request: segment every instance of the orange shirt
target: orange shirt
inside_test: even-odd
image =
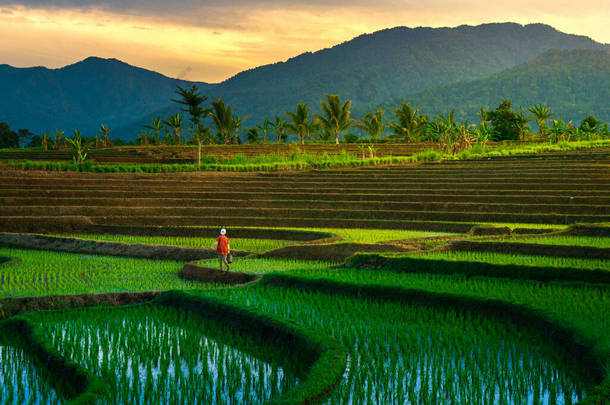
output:
[[[223,235],[221,235],[216,239],[217,245],[217,253],[225,255],[228,254],[228,249],[229,241],[227,237]]]

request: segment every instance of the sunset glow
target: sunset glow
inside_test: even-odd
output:
[[[586,35],[599,42],[610,42],[610,7],[606,0],[586,0],[579,3],[578,10],[574,9],[574,2],[539,2],[534,13],[529,8],[529,2],[521,0],[512,2],[508,11],[505,5],[491,5],[487,2],[473,0],[459,4],[445,0],[416,4],[409,1],[382,1],[371,11],[365,2],[335,2],[331,4],[308,2],[306,6],[298,3],[266,1],[256,2],[197,2],[187,1],[170,3],[184,5],[173,10],[163,3],[152,1],[139,6],[138,0],[128,9],[111,1],[102,8],[94,4],[87,6],[69,6],[70,2],[63,2],[61,7],[42,1],[33,2],[35,7],[0,0],[0,62],[20,67],[41,65],[54,68],[70,64],[89,56],[111,57],[174,77],[211,82],[221,81],[245,69],[284,60],[306,51],[314,51],[340,43],[363,33],[396,26],[451,26],[509,21],[521,23],[543,22],[567,33]]]

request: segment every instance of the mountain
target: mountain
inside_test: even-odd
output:
[[[556,115],[566,120],[579,121],[590,114],[606,122],[610,120],[610,53],[605,51],[583,50],[551,50],[528,62],[482,79],[456,83],[421,92],[408,97],[387,101],[380,106],[388,112],[397,107],[400,102],[409,102],[423,113],[434,115],[439,112],[444,114],[454,108],[457,119],[475,121],[480,107],[496,108],[502,99],[511,99],[515,110],[521,105],[525,108],[538,103],[548,103]]]
[[[124,125],[139,117],[164,107],[175,94],[176,85],[190,85],[190,82],[169,78],[153,71],[135,67],[115,59],[104,59],[91,57],[77,63],[57,69],[48,69],[43,67],[15,68],[8,65],[0,65],[0,86],[3,90],[0,100],[0,122],[7,121],[12,128],[27,128],[37,133],[55,128],[65,129],[69,135],[73,128],[80,129],[85,136],[94,133],[102,122],[111,127]],[[203,83],[196,83],[205,91],[210,85]]]
[[[315,112],[319,109],[318,102],[328,93],[340,94],[343,99],[352,99],[356,117],[371,106],[460,82],[486,78],[527,62],[552,49],[574,49],[609,50],[610,45],[600,44],[586,37],[562,33],[549,26],[540,24],[520,25],[511,22],[451,28],[414,28],[398,27],[360,36],[336,46],[313,53],[305,53],[289,60],[245,71],[217,85],[196,83],[210,99],[221,97],[243,116],[252,115],[244,124],[252,126],[287,110],[293,110],[298,102],[308,102]],[[139,131],[154,116],[160,115],[164,118],[180,109],[170,102],[177,83],[186,86],[192,83],[170,78],[111,59],[89,58],[81,62],[59,69],[32,68],[20,69],[0,65],[0,84],[6,91],[0,102],[0,121],[7,121],[14,128],[29,128],[35,132],[56,128],[80,128],[85,134],[96,129],[101,121],[114,128],[112,135],[133,140]]]

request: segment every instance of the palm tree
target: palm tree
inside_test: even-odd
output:
[[[53,140],[53,149],[59,149],[61,145],[60,144],[64,136],[64,133],[66,133],[62,130],[55,129],[52,134]]]
[[[173,131],[174,139],[174,144],[180,145],[180,132],[184,127],[183,118],[183,114],[177,113],[168,118],[167,120],[163,121],[164,126],[165,125]]]
[[[200,95],[198,86],[194,85],[189,89],[185,89],[178,85],[175,93],[182,98],[178,100],[172,99],[171,101],[188,107],[182,111],[189,113],[193,130],[193,134],[197,131],[202,119],[208,114],[208,110],[201,107],[201,104],[209,98]]]
[[[148,131],[144,130],[143,129],[140,133],[140,135],[136,138],[136,142],[140,145],[148,145]]]
[[[243,128],[243,123],[246,119],[250,117],[250,115],[248,115],[244,117],[240,117],[239,114],[235,114],[233,119],[233,123],[232,128],[234,132],[234,142],[235,144],[239,144],[239,133],[238,135],[239,130]]]
[[[279,152],[280,144],[284,135],[287,124],[286,120],[282,120],[279,116],[275,116],[275,121],[271,123],[271,127],[275,130],[276,134],[276,153],[279,154]]]
[[[533,114],[538,125],[540,135],[544,135],[544,130],[546,127],[546,122],[555,114],[550,112],[550,105],[545,105],[541,104],[535,104],[527,110]]]
[[[104,146],[106,148],[111,146],[110,143],[109,137],[108,135],[112,128],[108,128],[102,123],[101,122],[100,129],[100,130],[102,134]]]
[[[258,129],[258,125],[257,127],[251,128],[247,131],[247,137],[248,143],[254,144],[252,143],[257,143],[259,139]]]
[[[389,127],[392,129],[392,135],[400,140],[407,142],[416,141],[418,136],[423,132],[425,126],[423,123],[422,117],[419,113],[419,109],[413,109],[409,103],[400,103],[400,108],[392,110],[396,118],[396,122],[391,120],[387,122]]]
[[[267,141],[267,133],[270,128],[271,124],[271,122],[269,119],[265,119],[262,125],[257,125],[256,129],[257,128],[262,131],[263,135],[263,143],[266,143]]]
[[[519,134],[519,140],[523,140],[530,130],[528,123],[532,120],[532,117],[527,116],[526,118],[524,111],[524,110],[522,106],[520,106],[520,113],[519,111],[518,119],[516,123]]]
[[[334,134],[336,144],[339,145],[339,134],[349,128],[355,120],[350,118],[352,100],[349,100],[342,104],[341,103],[339,95],[326,94],[327,102],[326,104],[321,100],[320,105],[322,109],[322,114],[315,114],[320,123],[325,129]]]
[[[309,114],[310,108],[304,103],[298,103],[297,105],[296,112],[289,111],[285,112],[288,116],[290,120],[286,126],[287,130],[299,136],[301,141],[301,145],[304,145],[306,137],[308,137],[314,128],[317,123],[317,121],[309,119]]]
[[[44,132],[42,136],[41,143],[41,144],[43,151],[48,151],[48,147],[50,138],[49,134],[46,132]]]
[[[363,131],[363,132],[369,136],[372,143],[376,143],[379,136],[384,131],[386,127],[383,120],[384,110],[379,109],[374,113],[367,113],[356,125],[356,127]]]
[[[195,131],[193,135],[194,140],[197,142],[198,148],[198,156],[197,160],[198,162],[198,166],[202,165],[201,164],[201,151],[203,142],[210,139],[210,129],[201,125],[195,126]]]
[[[158,118],[152,118],[152,125],[144,125],[144,129],[145,128],[151,131],[152,131],[154,139],[155,139],[155,143],[159,143],[160,141],[160,133],[162,125],[162,122],[160,117],[156,117]]]
[[[209,114],[212,118],[217,130],[218,137],[223,143],[228,144],[231,138],[232,132],[235,126],[233,114],[231,106],[224,103],[220,97],[218,100],[211,102],[212,108],[209,112]]]

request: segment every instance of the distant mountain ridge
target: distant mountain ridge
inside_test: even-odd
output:
[[[590,50],[559,50],[553,49],[528,62],[484,78],[442,86],[406,97],[386,101],[380,107],[388,111],[395,108],[401,102],[409,102],[421,112],[431,115],[455,110],[456,119],[474,121],[478,120],[476,115],[480,107],[495,108],[503,98],[511,99],[514,109],[518,110],[520,105],[526,108],[538,103],[549,104],[556,117],[560,116],[565,120],[579,121],[590,114],[603,121],[610,122],[610,52]]]
[[[601,51],[610,51],[610,45],[600,44],[586,37],[562,33],[549,26],[540,24],[520,25],[511,22],[451,28],[415,28],[397,27],[359,36],[334,47],[302,54],[288,60],[244,71],[219,84],[196,83],[210,99],[221,97],[242,115],[252,114],[245,124],[250,126],[294,108],[297,102],[307,102],[315,111],[326,93],[340,94],[343,99],[352,99],[356,117],[367,109],[393,100],[404,99],[417,95],[423,104],[439,89],[459,83],[482,80],[532,60],[552,49],[583,49]],[[156,115],[166,116],[180,109],[170,102],[177,84],[190,87],[191,82],[174,79],[112,59],[88,58],[83,61],[60,69],[31,68],[21,69],[0,64],[0,84],[7,95],[0,100],[0,121],[7,121],[14,128],[29,128],[36,132],[56,128],[80,128],[86,133],[96,130],[101,121],[114,128],[113,135],[133,140],[143,125]]]

